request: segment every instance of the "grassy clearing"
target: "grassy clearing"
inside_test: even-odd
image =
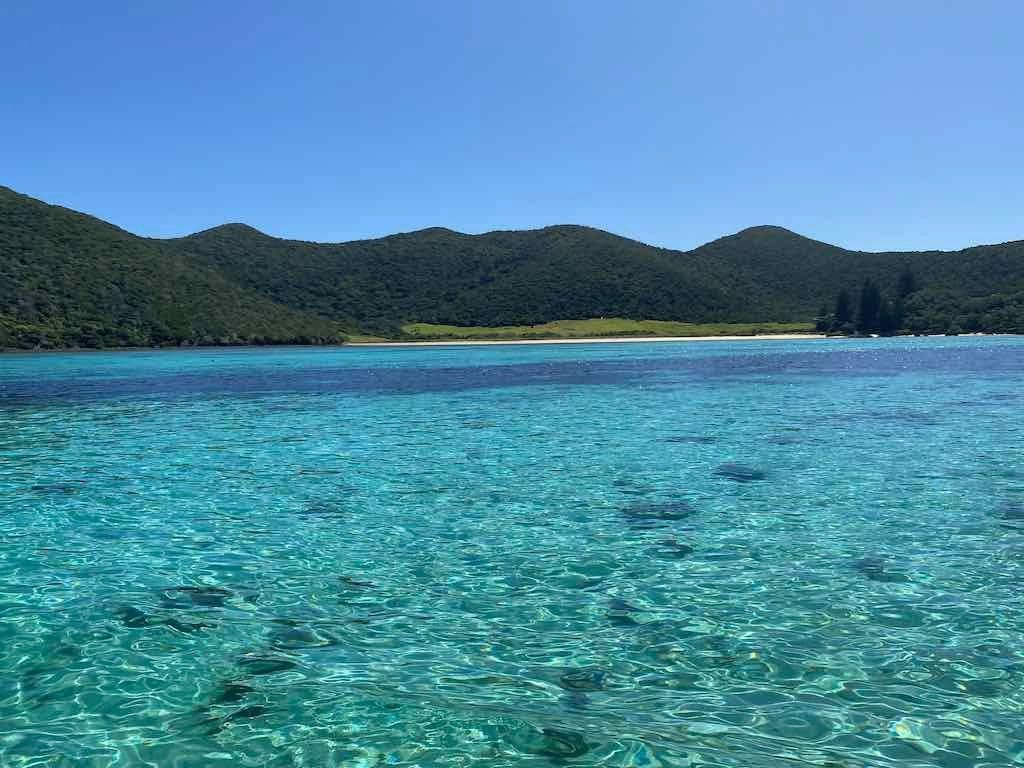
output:
[[[477,339],[481,340],[567,338],[591,338],[629,336],[659,336],[674,337],[750,335],[789,333],[809,333],[815,331],[812,323],[731,323],[699,324],[653,320],[632,320],[620,318],[601,318],[581,320],[561,320],[533,326],[464,327],[423,323],[413,323],[402,326],[402,331],[407,338],[416,340]]]

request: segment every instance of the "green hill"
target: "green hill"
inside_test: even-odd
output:
[[[213,344],[339,341],[342,337],[338,323],[291,309],[239,286],[220,273],[158,243],[140,238],[99,220],[0,188],[0,347],[127,346],[187,342]]]
[[[404,321],[486,326],[535,324],[557,319],[614,316],[637,318],[698,319],[727,319],[736,308],[734,299],[747,285],[680,258],[675,252],[658,249],[596,230],[572,226],[471,236],[437,228],[366,241],[330,245],[277,240],[245,227],[231,224],[178,240],[173,244],[210,269],[214,269],[247,288],[261,292],[286,305],[350,322],[368,331],[394,333]]]
[[[923,313],[937,301],[951,300],[964,315],[961,320],[971,326],[969,317],[978,303],[970,299],[1014,300],[1024,304],[1024,241],[978,246],[958,251],[890,252],[878,253],[851,251],[803,237],[779,227],[755,227],[705,245],[692,252],[705,254],[707,258],[728,271],[743,272],[757,285],[759,289],[749,297],[762,308],[785,307],[805,318],[815,316],[823,305],[831,308],[839,291],[845,289],[854,294],[866,279],[874,280],[889,296],[896,295],[900,274],[908,268],[915,276],[919,289],[908,305],[913,312]],[[1020,308],[1016,332],[1024,332],[1024,308]],[[1009,331],[1009,328],[978,327],[971,330]],[[940,332],[944,325],[928,329]]]
[[[901,303],[901,320],[907,328],[940,332],[950,329],[1024,332],[1024,241],[951,252],[863,253],[814,241],[778,227],[754,227],[686,252],[653,247],[599,230],[575,226],[469,235],[438,228],[351,243],[324,244],[276,239],[247,226],[233,223],[170,241],[140,238],[99,220],[0,188],[0,346],[112,346],[171,343],[335,342],[347,331],[400,338],[409,324],[486,327],[531,326],[559,320],[603,317],[693,323],[806,323],[833,306],[840,290],[855,294],[866,278],[893,296],[902,271],[912,270],[918,289]]]
[[[373,333],[396,334],[405,322],[488,327],[533,325],[561,319],[611,317],[709,323],[736,322],[807,322],[833,303],[840,289],[856,290],[865,278],[876,280],[885,290],[894,290],[901,271],[909,266],[927,291],[918,298],[922,313],[953,297],[1013,297],[1024,288],[1024,241],[955,252],[866,253],[850,251],[803,237],[779,227],[754,227],[686,252],[657,248],[598,230],[576,226],[560,226],[528,231],[466,235],[438,228],[354,243],[320,244],[275,239],[244,226],[228,225],[175,241],[175,245],[240,284],[287,305],[345,322]],[[960,305],[926,327],[941,332]],[[974,327],[962,318],[961,326]]]

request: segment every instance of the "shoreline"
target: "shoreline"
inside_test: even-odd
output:
[[[682,342],[791,340],[817,340],[831,338],[823,334],[791,334],[731,335],[705,336],[619,336],[597,337],[518,339],[462,339],[440,340],[350,342],[341,346],[348,347],[408,347],[431,346],[521,345],[572,344],[613,343]]]
[[[369,347],[406,347],[516,345],[668,342],[693,341],[791,340],[838,338],[820,334],[793,334],[730,335],[706,336],[620,336],[519,339],[485,339],[352,341],[330,344],[246,344],[166,346],[155,347],[141,346],[113,347],[69,347],[30,349],[0,348],[0,356],[72,353],[168,352],[182,352],[204,350],[298,349],[345,349]]]
[[[519,339],[484,339],[351,341],[331,344],[270,344],[200,345],[149,347],[72,347],[37,349],[0,348],[0,358],[7,356],[72,353],[172,352],[268,349],[338,349],[402,347],[480,346],[501,345],[542,345],[565,344],[699,342],[730,341],[862,340],[873,337],[842,336],[813,333],[781,333],[777,334],[692,336],[621,336]],[[1024,334],[975,332],[958,334],[954,337],[943,334],[901,334],[890,338],[1020,337]]]

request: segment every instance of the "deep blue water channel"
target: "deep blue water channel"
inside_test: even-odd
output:
[[[0,355],[0,766],[27,766],[529,766],[942,767],[1020,766],[1024,756],[1024,338],[651,343],[387,349],[259,349]]]

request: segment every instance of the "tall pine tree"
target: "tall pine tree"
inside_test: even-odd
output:
[[[856,326],[857,332],[863,335],[878,332],[879,311],[882,303],[880,290],[874,281],[869,278],[864,281],[861,288],[859,309]]]
[[[837,296],[835,314],[835,321],[838,326],[851,322],[853,318],[852,300],[850,294],[846,289],[842,289]]]
[[[877,330],[880,336],[893,336],[899,329],[899,321],[895,304],[893,301],[887,298],[883,298],[880,305],[878,315]]]

